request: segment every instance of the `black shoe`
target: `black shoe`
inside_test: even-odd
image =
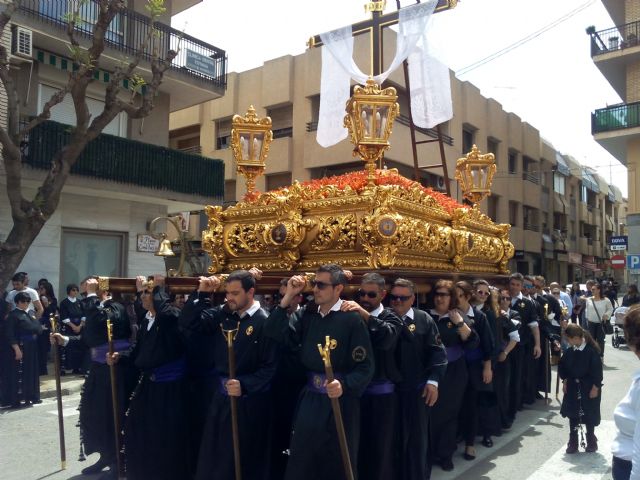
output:
[[[41,404],[42,404],[42,400],[41,399],[38,399],[34,400],[29,400],[30,403],[34,405]]]
[[[448,459],[443,459],[440,464],[442,469],[445,471],[452,471],[454,468],[454,466],[451,458],[446,458]]]
[[[501,426],[503,430],[507,431],[511,429],[512,425],[513,422],[511,421],[509,422],[503,423]]]
[[[90,466],[84,468],[81,472],[83,474],[93,474],[101,472],[104,468],[108,466],[108,461],[105,460],[101,457],[96,463]]]
[[[493,446],[493,442],[490,436],[485,436],[482,441],[482,445],[488,448],[494,447]]]
[[[544,399],[544,397],[541,393],[537,392],[536,393],[535,399],[536,398],[538,400]]]
[[[117,466],[111,465],[108,470],[104,472],[99,476],[97,480],[116,480],[118,479],[117,470]]]

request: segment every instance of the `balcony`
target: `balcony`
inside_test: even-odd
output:
[[[154,29],[153,46],[162,58],[170,49],[178,52],[164,78],[162,89],[171,94],[171,111],[176,110],[220,97],[226,89],[227,59],[225,51],[159,22],[152,24],[147,16],[130,9],[124,9],[112,21],[105,36],[105,50],[99,64],[101,69],[112,70],[125,59],[133,57],[151,29]],[[34,47],[42,48],[60,56],[69,55],[66,16],[71,13],[70,5],[75,4],[66,0],[23,0],[13,20],[17,23],[33,30],[33,41]],[[98,16],[99,6],[98,0],[87,0],[80,8],[81,21],[76,25],[76,35],[82,46],[88,46],[93,34],[94,23]],[[150,52],[145,52],[139,68],[141,74],[149,80],[150,68],[149,61],[153,58]]]
[[[537,185],[540,183],[540,179],[538,175],[534,173],[528,172],[523,172],[522,176],[523,180],[533,183]]]
[[[640,60],[640,22],[636,21],[599,31],[590,28],[587,31],[590,36],[591,52],[592,60],[622,99],[626,98],[626,66]]]
[[[102,134],[89,143],[71,170],[71,174],[102,180],[106,180],[124,184],[130,184],[151,189],[170,191],[222,200],[224,189],[224,165],[222,161],[109,135]],[[51,166],[51,159],[69,140],[73,128],[66,125],[49,121],[41,124],[32,130],[23,149],[23,162],[32,168],[48,170]]]
[[[636,139],[640,138],[640,102],[621,104],[596,110],[592,115],[592,133],[596,141],[620,162],[625,166],[627,161],[627,148],[628,140]]]

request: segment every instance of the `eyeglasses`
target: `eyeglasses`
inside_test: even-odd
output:
[[[358,290],[358,292],[357,292],[359,297],[365,297],[365,296],[372,299],[377,297],[379,293],[371,291]]]
[[[448,292],[444,292],[440,291],[439,292],[435,292],[435,296],[438,297],[449,297],[452,295]]]
[[[408,296],[396,295],[391,294],[388,296],[391,302],[397,301],[402,302],[404,302],[412,298],[412,296]]]
[[[490,294],[490,292],[486,291],[476,291],[477,296],[478,295],[481,295],[486,296]]]
[[[322,290],[330,286],[335,286],[334,284],[330,283],[323,282],[321,281],[314,280],[311,282],[312,287],[316,287],[320,290]]]
[[[511,299],[511,297],[505,296],[501,296],[500,299],[502,301],[510,301]]]

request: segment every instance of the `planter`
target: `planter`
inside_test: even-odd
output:
[[[609,50],[617,50],[619,46],[619,38],[617,37],[610,37],[608,41]]]

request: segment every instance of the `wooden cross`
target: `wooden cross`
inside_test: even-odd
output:
[[[356,23],[352,25],[352,34],[354,37],[358,35],[368,33],[370,34],[371,70],[371,77],[381,73],[383,60],[382,39],[382,33],[384,28],[397,24],[399,20],[399,11],[392,12],[388,14],[384,15],[382,13],[386,4],[386,0],[380,1],[372,1],[365,5],[365,10],[371,13],[371,18],[367,20]],[[438,12],[448,10],[454,8],[457,4],[459,0],[439,0],[434,12]],[[320,47],[323,43],[319,35],[315,35],[309,39],[308,47]]]

